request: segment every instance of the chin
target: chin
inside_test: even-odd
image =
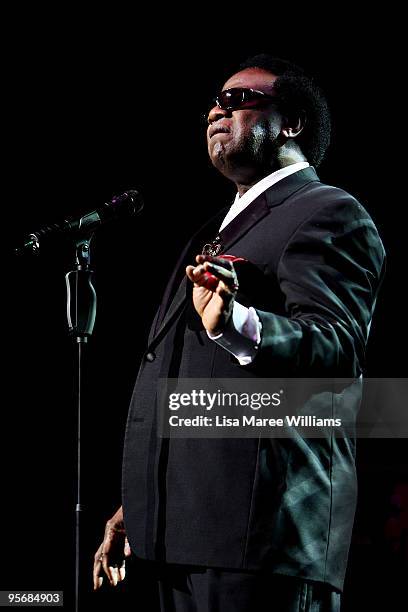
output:
[[[225,147],[220,143],[215,143],[209,152],[210,158],[213,165],[217,168],[221,170],[220,166],[224,167],[227,162],[227,153]]]

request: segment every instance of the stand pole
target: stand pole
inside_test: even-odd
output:
[[[75,612],[80,612],[80,567],[81,563],[80,546],[80,537],[81,515],[84,509],[81,503],[81,399],[83,347],[87,342],[93,331],[96,314],[96,293],[92,283],[93,277],[93,272],[90,268],[90,242],[92,235],[80,238],[76,241],[76,269],[66,274],[67,299],[67,316],[69,329],[77,344],[77,378],[76,382],[77,398],[77,470],[75,520]]]
[[[77,499],[76,497],[75,528],[75,612],[79,612],[80,571],[80,514],[82,510],[81,503],[81,374],[82,342],[78,342],[77,367],[78,365],[77,376],[77,484]]]

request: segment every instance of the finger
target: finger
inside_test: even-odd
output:
[[[98,577],[94,577],[93,583],[94,587],[94,591],[98,590],[102,585],[103,583],[103,577],[97,576]]]
[[[194,282],[205,272],[203,266],[194,266],[190,265],[186,267],[186,273],[190,280]]]
[[[207,271],[204,266],[200,265],[195,267],[191,266],[187,266],[186,271],[188,278],[194,283],[195,287],[201,287],[209,290],[215,292],[218,285],[219,279]]]
[[[113,566],[109,566],[110,573],[111,577],[111,584],[112,586],[116,586],[118,584],[119,580],[119,575],[118,568]]]
[[[216,292],[222,299],[224,303],[224,306],[228,306],[234,298],[234,294],[232,293],[230,289],[223,281],[219,281],[218,286],[216,290]]]
[[[127,538],[125,539],[124,552],[125,557],[129,557],[130,556],[132,551],[131,550],[129,542]]]
[[[125,579],[126,573],[125,567],[125,563],[123,563],[123,565],[119,568],[118,569],[118,575],[119,581],[123,581]]]
[[[205,271],[204,265],[202,265],[200,264],[193,269],[192,273],[195,280],[199,280],[205,273],[206,269]]]
[[[231,271],[234,269],[233,262],[232,262],[228,259],[224,258],[224,256],[214,257],[206,255],[198,255],[196,258],[197,263],[202,264],[206,262],[208,262],[213,263]]]
[[[186,274],[190,281],[191,280],[193,283],[195,280],[193,275],[194,267],[195,266],[190,265],[186,267]]]
[[[205,284],[206,275],[206,271],[203,265],[199,265],[195,267],[189,265],[186,269],[187,274],[190,279],[191,280],[198,285],[202,285]]]
[[[108,555],[104,553],[101,559],[102,568],[104,572],[108,578],[109,581],[112,586],[115,586],[114,577],[112,571],[114,569],[113,566],[109,565],[109,562]]]
[[[204,268],[209,271],[212,275],[216,276],[218,279],[223,281],[231,290],[236,291],[238,290],[238,280],[235,271],[226,270],[226,269],[222,267],[212,263],[207,262],[204,264]]]
[[[103,579],[100,575],[102,566],[101,564],[102,544],[98,549],[94,556],[93,573],[93,580],[94,590],[97,590],[102,584]]]
[[[102,567],[100,561],[96,561],[94,562],[93,573],[93,580],[94,590],[96,590],[102,586],[103,580],[102,576],[100,576],[101,568]]]
[[[186,273],[189,279],[193,282],[196,287],[198,286],[207,288],[213,290],[211,283],[206,284],[211,275],[203,269],[199,272],[196,267],[191,266],[187,266]],[[219,280],[212,276],[212,278],[215,283],[214,290]]]
[[[203,268],[209,271],[215,275],[221,278],[227,278],[225,279],[233,278],[234,274],[234,272],[212,262],[206,262],[203,264]]]

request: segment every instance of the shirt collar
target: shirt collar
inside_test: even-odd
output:
[[[279,181],[296,172],[310,166],[308,162],[297,162],[299,163],[292,164],[273,172],[259,181],[248,190],[243,196],[239,197],[238,193],[236,194],[234,202],[228,212],[221,225],[219,232],[223,229],[243,210],[260,195],[270,187]]]

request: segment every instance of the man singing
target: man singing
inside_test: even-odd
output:
[[[288,62],[265,55],[249,58],[225,83],[208,114],[207,142],[211,163],[237,187],[236,200],[196,233],[183,251],[154,320],[132,398],[126,430],[123,466],[123,505],[107,523],[104,539],[95,556],[94,583],[98,589],[105,574],[113,586],[124,578],[124,558],[131,552],[141,565],[145,564],[156,582],[162,611],[239,612],[339,611],[355,508],[356,490],[353,437],[329,435],[323,438],[175,439],[158,436],[157,393],[160,378],[197,378],[350,377],[358,381],[364,370],[365,350],[375,303],[384,270],[384,250],[373,221],[358,201],[345,191],[321,183],[316,172],[330,141],[330,117],[324,95],[302,69]],[[325,401],[347,407],[347,393],[331,393]],[[246,273],[241,278],[238,263],[245,261]]]

